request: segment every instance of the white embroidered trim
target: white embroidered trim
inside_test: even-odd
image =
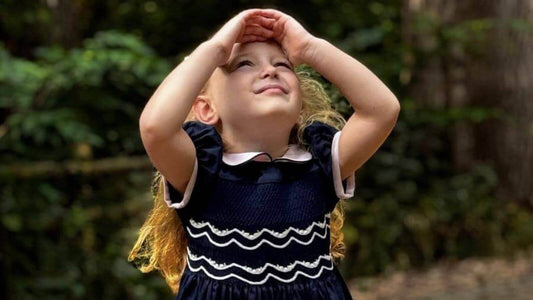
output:
[[[295,280],[299,274],[307,277],[313,279],[319,277],[322,273],[324,269],[328,270],[332,270],[334,268],[333,263],[330,258],[330,267],[322,266],[319,272],[315,275],[311,275],[307,274],[302,271],[296,271],[293,277],[289,279],[283,279],[271,273],[267,274],[267,275],[263,280],[259,281],[251,281],[244,278],[238,275],[231,273],[227,275],[221,276],[216,276],[208,272],[203,266],[199,266],[198,268],[194,268],[190,265],[190,261],[188,259],[187,262],[188,266],[191,271],[196,272],[201,270],[208,276],[216,280],[222,280],[226,279],[230,277],[235,277],[249,284],[259,285],[263,284],[267,281],[270,276],[280,281],[287,283]]]
[[[237,228],[220,230],[215,227],[207,221],[196,221],[192,218],[190,218],[190,222],[193,227],[200,229],[206,226],[210,228],[211,232],[219,236],[225,236],[235,232],[248,239],[251,240],[255,239],[261,236],[264,232],[268,232],[273,236],[279,238],[283,238],[287,236],[291,230],[301,235],[308,235],[312,230],[315,225],[320,226],[318,227],[323,228],[327,225],[327,220],[330,216],[330,212],[324,215],[324,222],[314,222],[305,229],[299,229],[292,227],[287,228],[282,232],[278,232],[265,228],[252,234],[245,231]]]
[[[185,207],[189,201],[196,181],[197,176],[198,164],[197,158],[195,158],[195,162],[194,169],[185,191],[183,197],[180,202],[176,203],[172,203],[170,197],[169,189],[168,184],[164,176],[162,176],[162,178],[164,186],[164,201],[166,202],[167,206],[172,208],[179,209]]]
[[[316,232],[314,232],[311,238],[308,242],[304,242],[297,239],[293,236],[285,243],[281,245],[274,244],[268,240],[264,239],[262,240],[254,246],[247,246],[243,245],[238,241],[234,238],[227,242],[223,243],[218,243],[212,240],[212,239],[207,232],[203,232],[198,234],[191,233],[189,226],[186,226],[189,233],[193,238],[197,238],[205,235],[212,244],[218,247],[223,247],[227,246],[233,242],[237,244],[241,248],[247,250],[252,250],[256,249],[262,245],[263,243],[267,243],[276,248],[284,248],[294,240],[296,242],[303,245],[308,245],[314,240],[315,236],[319,236],[320,238],[325,239],[327,235],[330,225],[328,224],[325,228],[323,236]]]
[[[345,192],[344,189],[341,177],[339,157],[339,142],[341,131],[338,131],[334,136],[332,143],[332,151],[333,177],[335,189],[337,195],[339,199],[348,199],[354,196],[355,184],[355,172],[349,176],[346,180],[347,180],[347,185]]]
[[[228,269],[232,267],[237,267],[247,272],[255,275],[260,274],[264,272],[269,265],[280,272],[288,272],[293,270],[298,264],[304,266],[308,268],[314,268],[318,266],[321,259],[329,260],[330,262],[331,258],[330,254],[325,254],[318,256],[318,258],[312,262],[302,261],[297,260],[290,264],[286,266],[282,266],[278,264],[267,263],[260,267],[256,268],[252,268],[248,266],[242,265],[235,263],[228,264],[224,263],[219,264],[214,260],[203,255],[196,255],[192,253],[187,246],[187,251],[190,259],[194,261],[204,260],[209,263],[212,267],[218,270],[223,270]]]

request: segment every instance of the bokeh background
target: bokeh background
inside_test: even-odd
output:
[[[522,300],[533,293],[533,261],[530,256],[533,237],[533,2],[524,0],[418,0],[350,1],[328,0],[296,1],[45,0],[38,1],[2,0],[0,7],[0,258],[2,299],[172,299],[172,294],[158,273],[143,274],[126,260],[140,227],[152,205],[150,186],[154,169],[143,148],[138,129],[139,114],[158,85],[183,58],[240,10],[255,7],[276,8],[294,17],[313,35],[326,39],[367,66],[396,94],[402,108],[396,127],[378,152],[358,171],[356,196],[348,201],[345,228],[346,256],[339,266],[357,299],[491,299],[496,296]],[[314,73],[330,94],[333,106],[347,118],[353,111],[338,90],[319,74]]]

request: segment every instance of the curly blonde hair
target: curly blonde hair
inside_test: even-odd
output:
[[[156,170],[151,189],[154,202],[154,206],[145,222],[140,229],[138,238],[128,257],[128,261],[135,261],[138,269],[144,273],[158,269],[175,295],[178,290],[180,280],[186,265],[187,254],[186,250],[187,242],[184,227],[177,213],[164,202],[164,195],[162,175]],[[311,78],[310,73],[305,71],[296,72],[301,90],[302,104],[301,118],[291,132],[290,143],[295,143],[308,149],[303,137],[304,128],[314,121],[319,121],[332,126],[338,130],[342,129],[347,122],[342,115],[332,108],[330,99],[320,82]],[[345,217],[344,212],[344,200],[340,199],[331,214],[330,221],[331,238],[330,251],[336,265],[343,258],[346,249],[342,229]],[[196,120],[192,108],[185,122]],[[209,80],[202,89],[201,95],[208,90]]]

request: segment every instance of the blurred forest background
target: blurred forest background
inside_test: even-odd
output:
[[[296,18],[313,35],[326,39],[367,66],[395,93],[403,107],[396,127],[380,150],[358,171],[356,196],[348,201],[345,229],[346,257],[338,267],[346,279],[378,275],[386,271],[421,269],[446,259],[461,260],[472,257],[507,257],[533,245],[533,3],[525,0],[424,0],[342,1],[338,0],[286,1],[54,0],[38,1],[2,0],[0,7],[0,202],[1,213],[0,236],[1,299],[172,299],[170,291],[158,273],[143,274],[126,261],[128,253],[152,204],[150,186],[154,170],[143,148],[138,129],[139,114],[158,85],[182,59],[234,15],[247,7],[274,7]],[[335,87],[317,73],[313,74],[325,85],[335,107],[347,118],[353,111]]]

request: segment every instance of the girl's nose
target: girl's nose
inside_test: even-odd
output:
[[[272,77],[277,77],[277,71],[276,67],[270,64],[269,64],[262,69],[261,78],[264,78],[266,74]]]

